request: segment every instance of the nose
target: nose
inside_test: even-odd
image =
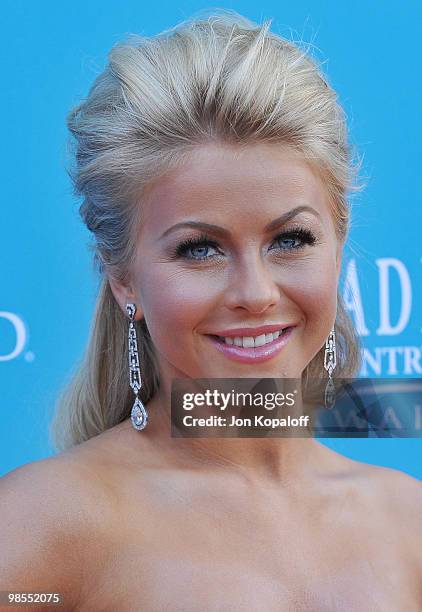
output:
[[[240,265],[234,267],[229,277],[228,285],[225,289],[225,306],[230,309],[242,308],[253,314],[260,314],[279,301],[280,297],[280,291],[271,271],[270,267],[263,262],[260,257],[254,257],[249,258]]]

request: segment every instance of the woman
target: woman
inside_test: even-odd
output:
[[[238,15],[218,12],[205,19],[192,20],[153,38],[135,37],[111,49],[108,66],[95,82],[86,100],[70,113],[68,124],[75,139],[75,166],[72,172],[76,193],[83,196],[81,216],[94,237],[94,249],[102,283],[86,357],[60,402],[53,428],[59,455],[12,471],[2,482],[2,527],[6,564],[2,589],[60,592],[67,610],[177,611],[422,610],[421,490],[418,481],[400,472],[348,460],[310,438],[175,438],[170,436],[170,388],[174,378],[293,378],[354,376],[358,368],[358,343],[337,290],[349,219],[347,194],[356,187],[343,113],[335,94],[312,59],[293,44]]]

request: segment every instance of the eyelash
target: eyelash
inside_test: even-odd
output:
[[[189,238],[181,242],[177,247],[174,254],[174,258],[183,257],[192,261],[202,261],[212,259],[219,255],[204,256],[196,257],[186,256],[189,249],[201,246],[210,246],[217,249],[219,245],[205,234],[202,234],[195,238]],[[316,242],[316,237],[311,231],[302,227],[286,230],[275,237],[275,241],[282,239],[299,239],[302,243],[301,245],[292,247],[287,249],[280,249],[289,251],[302,249],[307,244],[313,246]]]

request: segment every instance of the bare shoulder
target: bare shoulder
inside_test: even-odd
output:
[[[422,585],[422,483],[417,479],[399,470],[387,467],[373,465],[344,458],[344,481],[349,490],[353,490],[354,494],[351,498],[358,500],[357,505],[365,514],[369,514],[368,519],[373,521],[379,533],[383,533],[385,538],[396,541],[403,554],[407,558],[421,579]]]
[[[400,553],[408,568],[409,576],[413,576],[414,584],[422,604],[422,483],[414,477],[395,469],[371,466],[369,477],[369,481],[374,483],[375,516],[385,517],[381,522],[381,530],[387,540],[396,542],[396,548]]]
[[[89,541],[98,529],[105,529],[111,517],[110,494],[95,466],[95,462],[83,461],[86,451],[61,454],[26,464],[13,470],[0,479],[0,540],[3,544],[0,565],[0,580],[3,589],[11,590],[61,593],[67,604],[65,609],[71,610],[77,603],[83,584],[86,567],[89,562]]]
[[[400,518],[401,522],[410,529],[414,529],[414,536],[422,539],[422,484],[419,480],[408,474],[396,469],[386,467],[370,465],[364,463],[359,465],[357,471],[360,477],[366,480],[367,486],[372,491],[374,499],[377,499],[382,506],[393,516]]]
[[[374,465],[348,458],[324,446],[323,455],[328,459],[330,468],[328,472],[340,487],[339,491],[343,490],[363,508],[372,509],[380,517],[384,517],[386,521],[391,520],[396,523],[398,527],[412,534],[413,541],[418,540],[422,552],[422,483],[417,479],[397,469]]]
[[[403,508],[404,496],[411,507],[419,505],[419,511],[422,503],[422,482],[410,475],[397,469],[375,465],[349,458],[324,445],[320,445],[321,457],[326,459],[330,467],[327,471],[335,477],[349,483],[356,483],[361,489],[373,493],[377,496],[381,495],[383,500],[387,497],[395,507],[394,499],[399,504],[399,508]]]
[[[395,469],[383,467],[376,467],[372,466],[370,477],[373,481],[378,481],[378,488],[380,496],[380,500],[388,509],[391,515],[399,520],[403,528],[403,531],[407,531],[418,545],[422,554],[422,482],[415,478],[405,473]],[[421,557],[421,571],[422,569],[422,555]]]

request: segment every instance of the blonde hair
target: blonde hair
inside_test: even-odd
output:
[[[63,450],[90,438],[128,418],[135,397],[129,386],[126,340],[129,322],[111,292],[107,275],[123,283],[129,280],[135,249],[136,232],[134,228],[135,201],[142,203],[142,191],[149,182],[171,167],[181,163],[195,146],[212,142],[245,145],[264,142],[290,145],[322,173],[330,198],[338,238],[343,245],[348,234],[349,218],[348,192],[360,190],[355,181],[359,164],[354,165],[347,135],[345,115],[333,90],[314,59],[298,45],[270,32],[271,20],[260,26],[232,11],[217,10],[206,17],[192,18],[153,37],[133,35],[110,50],[107,66],[94,82],[86,99],[69,113],[67,123],[72,136],[74,163],[70,170],[75,194],[83,197],[80,213],[84,222],[93,235],[94,262],[100,275],[101,284],[85,356],[59,397],[50,432],[56,448]],[[354,376],[359,366],[358,340],[339,293],[335,326],[337,338],[337,376]],[[144,405],[154,395],[159,385],[154,349],[145,320],[136,323],[139,344],[142,382],[140,397]],[[305,377],[320,377],[323,370],[323,346],[304,371]],[[141,223],[141,207],[137,212]]]

